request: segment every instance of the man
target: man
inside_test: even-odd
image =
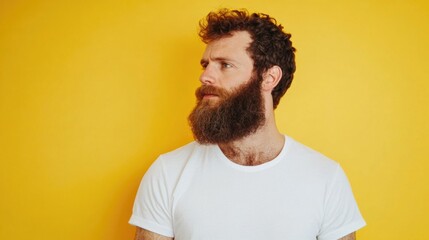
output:
[[[280,133],[276,126],[274,110],[291,83],[295,72],[294,49],[290,40],[291,35],[283,32],[281,25],[277,25],[275,19],[263,14],[250,14],[244,11],[222,9],[211,13],[201,23],[200,37],[207,45],[201,60],[203,71],[200,78],[202,86],[196,90],[197,104],[188,118],[196,141],[159,157],[144,176],[137,195],[130,223],[137,226],[136,240],[166,239],[187,240],[222,239],[239,240],[257,239],[314,240],[355,239],[355,231],[366,224],[360,214],[346,177],[339,165],[333,161]]]

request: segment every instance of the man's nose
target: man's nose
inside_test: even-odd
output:
[[[204,85],[211,85],[215,83],[216,79],[216,75],[215,70],[212,66],[208,65],[207,65],[204,70],[201,74],[199,79],[203,86]]]

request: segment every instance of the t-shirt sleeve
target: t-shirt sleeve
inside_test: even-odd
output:
[[[160,157],[151,166],[144,176],[139,187],[135,200],[132,215],[128,223],[167,237],[174,237],[172,224],[171,205],[171,190],[168,186],[168,177],[162,162],[162,158]]]
[[[317,240],[337,240],[361,228],[366,225],[365,221],[361,215],[354,197],[348,180],[344,172],[341,167],[338,165],[335,173],[327,187],[327,190],[324,202],[324,215],[320,233]]]

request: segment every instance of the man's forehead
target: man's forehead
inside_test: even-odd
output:
[[[241,31],[237,32],[234,32],[230,35],[212,41],[207,44],[206,49],[203,55],[204,58],[210,57],[213,58],[226,58],[230,55],[232,57],[237,54],[237,49],[238,51],[242,50],[245,53],[247,53],[247,50],[250,45],[252,41],[249,33],[245,31]],[[219,54],[223,56],[215,56]]]

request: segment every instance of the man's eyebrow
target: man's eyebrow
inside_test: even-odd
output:
[[[222,57],[215,57],[217,58],[213,58],[213,61],[222,62],[226,62],[224,61],[230,62],[234,62],[234,60],[230,58]],[[204,58],[200,60],[200,64],[203,65],[208,63],[209,61],[208,59],[204,59]]]

